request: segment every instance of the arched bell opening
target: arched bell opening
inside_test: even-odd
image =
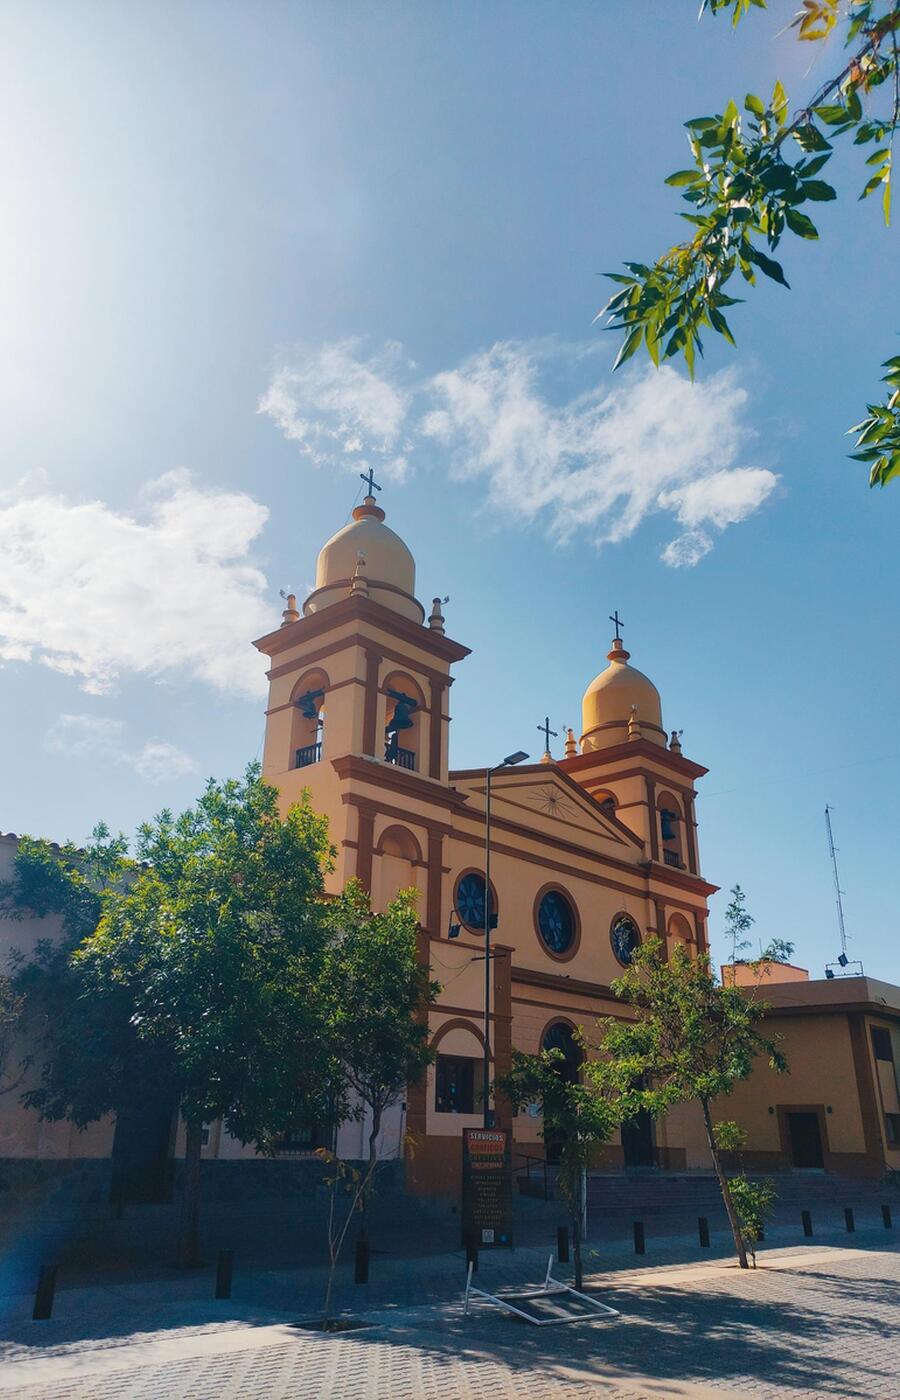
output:
[[[291,698],[293,709],[291,729],[291,755],[290,768],[306,767],[319,762],[322,756],[325,730],[325,702],[330,680],[324,670],[317,668],[303,674],[294,687]]]
[[[386,696],[384,747],[384,757],[387,762],[412,771],[419,771],[421,766],[423,716],[425,709],[424,697],[420,688],[412,678],[402,673],[393,673],[386,680],[383,688]]]
[[[684,819],[680,804],[671,792],[661,792],[657,800],[657,816],[660,840],[664,863],[680,870],[685,868],[684,833]]]

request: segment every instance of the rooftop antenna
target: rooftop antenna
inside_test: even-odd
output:
[[[831,807],[826,803],[825,812],[825,820],[829,852],[832,865],[841,949],[836,963],[827,964],[825,972],[826,978],[830,980],[837,976],[864,976],[862,961],[848,959],[848,938],[846,933],[841,890],[836,857],[837,849],[834,844],[831,820]],[[847,971],[848,966],[859,971]]]

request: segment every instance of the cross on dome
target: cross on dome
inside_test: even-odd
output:
[[[368,494],[371,498],[373,495],[373,491],[381,491],[382,487],[374,480],[374,472],[372,467],[370,467],[368,473],[360,473],[360,478],[367,483],[369,489]]]
[[[616,608],[613,615],[609,615],[609,620],[614,622],[615,628],[615,640],[618,641],[622,640],[620,633],[620,628],[624,625],[623,621],[619,619],[617,610]]]

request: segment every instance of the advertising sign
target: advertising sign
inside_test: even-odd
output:
[[[465,1128],[463,1134],[463,1161],[462,1180],[463,1186],[462,1219],[463,1241],[472,1240],[480,1248],[512,1245],[512,1183],[510,1130],[498,1128]]]

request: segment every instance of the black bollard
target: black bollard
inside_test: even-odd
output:
[[[803,1210],[801,1213],[802,1223],[804,1236],[811,1237],[813,1233],[811,1214],[809,1210]]]
[[[888,1229],[892,1228],[892,1215],[890,1205],[884,1203],[881,1207],[884,1228]]]
[[[467,1267],[471,1263],[473,1273],[477,1272],[479,1266],[477,1237],[473,1234],[466,1237],[466,1261]]]
[[[57,1272],[57,1265],[45,1265],[40,1268],[33,1312],[33,1320],[49,1320],[52,1314]]]
[[[234,1254],[234,1250],[220,1250],[218,1254],[216,1278],[215,1299],[229,1299],[231,1295]]]
[[[634,1250],[636,1254],[645,1255],[645,1234],[643,1222],[639,1221],[633,1222]]]
[[[699,1242],[701,1247],[708,1248],[710,1244],[709,1228],[708,1219],[705,1217],[699,1217],[698,1222]]]
[[[844,1213],[845,1223],[847,1232],[854,1232],[855,1228],[854,1213],[852,1208],[845,1208]]]
[[[359,1239],[356,1243],[354,1280],[355,1284],[364,1284],[368,1282],[369,1274],[369,1243],[367,1239]]]
[[[568,1227],[564,1225],[557,1226],[557,1257],[559,1263],[565,1263],[569,1262],[569,1236]]]

